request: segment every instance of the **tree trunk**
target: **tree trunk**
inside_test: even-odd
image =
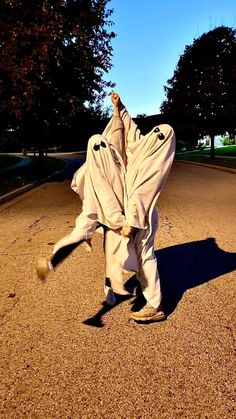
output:
[[[43,157],[44,156],[44,152],[43,149],[39,149],[38,153],[39,157]]]
[[[214,159],[215,157],[215,153],[214,140],[215,136],[212,134],[210,135],[211,141],[210,156],[211,159]]]

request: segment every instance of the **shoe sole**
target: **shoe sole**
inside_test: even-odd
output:
[[[36,266],[36,271],[39,279],[43,281],[45,281],[50,271],[48,264],[48,262],[45,258],[41,258],[37,261]]]
[[[141,323],[148,322],[158,322],[166,320],[166,318],[165,314],[160,315],[156,314],[156,315],[148,317],[135,317],[135,315],[131,315],[130,318],[135,321],[138,322],[143,322]]]

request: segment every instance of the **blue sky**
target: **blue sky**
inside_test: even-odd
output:
[[[178,60],[186,45],[192,44],[194,38],[198,38],[202,34],[217,26],[223,25],[232,27],[236,27],[236,0],[111,0],[108,7],[115,9],[111,18],[114,23],[112,28],[117,35],[112,43],[113,49],[113,68],[105,78],[116,83],[116,88],[132,117],[142,112],[148,115],[158,113],[161,104],[165,97],[164,92],[164,86],[173,73]],[[108,97],[104,102],[105,107],[111,105]]]

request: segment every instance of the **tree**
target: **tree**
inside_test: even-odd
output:
[[[173,76],[167,83],[165,90],[167,96],[167,100],[163,102],[160,110],[173,118],[178,124],[185,126],[185,133],[192,130],[194,137],[194,142],[200,135],[209,135],[211,138],[211,157],[214,157],[214,135],[222,134],[226,131],[235,132],[236,126],[236,121],[235,117],[236,111],[236,30],[225,26],[221,26],[214,29],[194,40],[193,44],[186,47],[179,60]]]
[[[103,80],[103,74],[109,71],[111,67],[112,48],[110,43],[115,34],[109,29],[112,24],[109,18],[113,10],[107,8],[108,0],[37,0],[30,2],[26,0],[3,0],[0,4],[1,25],[0,30],[0,113],[7,115],[4,120],[3,129],[8,125],[14,127],[22,138],[32,144],[32,135],[37,145],[44,146],[42,140],[52,136],[52,132],[59,127],[69,127],[72,121],[89,108],[96,109],[104,95],[105,89],[114,85]]]

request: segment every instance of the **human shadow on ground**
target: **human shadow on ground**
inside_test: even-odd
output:
[[[196,287],[220,276],[236,270],[236,253],[228,253],[218,247],[214,238],[209,238],[204,240],[177,245],[155,251],[157,257],[159,274],[160,274],[163,299],[163,307],[167,316],[173,312],[180,301],[186,290]]]
[[[161,279],[162,296],[163,296],[162,302],[165,313],[168,317],[174,311],[186,290],[196,287],[220,276],[233,271],[236,269],[236,253],[228,253],[218,247],[214,238],[208,238],[204,240],[186,243],[172,246],[155,251],[157,257],[159,274]],[[103,315],[115,307],[104,305],[100,311],[94,316],[83,323],[97,327],[101,327]],[[136,311],[144,305],[145,301],[138,285],[136,298],[132,302],[133,305],[132,310]],[[132,276],[125,284],[126,289],[132,293],[138,284],[136,277]],[[123,301],[118,299],[118,305]]]
[[[133,297],[131,296],[133,295],[127,295],[123,296],[116,294],[115,293],[116,300],[116,304],[113,306],[109,305],[105,302],[102,303],[102,308],[93,316],[89,318],[82,322],[86,325],[100,328],[104,326],[102,319],[104,315],[115,307],[116,307],[123,302],[128,300]]]

